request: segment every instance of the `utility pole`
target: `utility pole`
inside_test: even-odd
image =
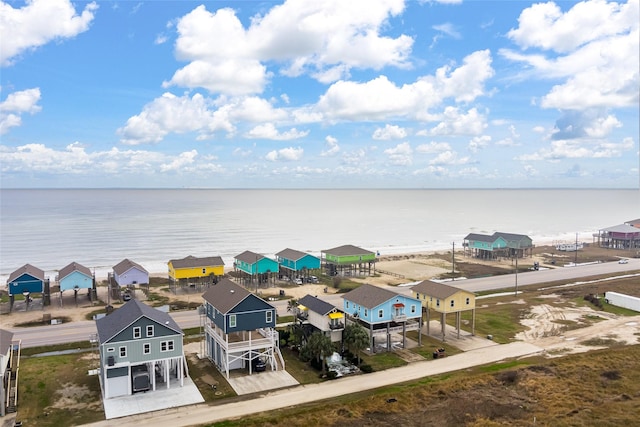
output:
[[[452,242],[452,276],[455,272],[455,242],[456,241]],[[456,278],[452,277],[453,280]]]

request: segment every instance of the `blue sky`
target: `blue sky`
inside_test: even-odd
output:
[[[2,188],[59,187],[348,188],[441,188],[584,187],[639,188],[639,0],[612,2],[598,0],[580,2],[339,0],[315,1],[101,1],[34,0],[0,2],[0,175]]]

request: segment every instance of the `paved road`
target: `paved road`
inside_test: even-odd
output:
[[[271,392],[257,398],[218,405],[197,405],[170,409],[153,413],[137,415],[117,420],[117,426],[128,426],[179,427],[206,424],[244,416],[322,400],[409,381],[453,371],[457,371],[506,359],[536,354],[544,350],[539,347],[521,341],[508,344],[487,347],[440,359],[412,363],[403,367],[390,369],[374,373],[343,378],[318,384],[304,385]],[[86,425],[92,427],[108,427],[114,425],[114,419]]]
[[[608,274],[613,275],[621,275],[634,270],[640,270],[640,259],[629,259],[629,264],[620,264],[615,262],[576,266],[521,273],[517,275],[518,286],[522,286],[557,281],[570,281],[589,276]],[[32,347],[88,340],[92,334],[96,334],[95,323],[91,321],[83,321],[64,324],[25,328],[9,328],[14,334],[14,339],[21,339],[23,347]],[[504,289],[515,289],[515,274],[482,278],[462,280],[450,282],[452,285],[475,292]],[[170,313],[181,328],[191,328],[200,326],[200,320],[196,310]],[[317,296],[341,308],[343,299],[337,294],[320,294]],[[277,309],[279,315],[284,316],[288,315],[286,308],[288,301],[277,301],[272,303]],[[408,286],[403,292],[410,293]],[[393,287],[394,290],[404,289]]]

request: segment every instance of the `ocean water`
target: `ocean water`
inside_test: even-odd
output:
[[[461,247],[463,239],[468,233],[491,233],[499,231],[530,235],[535,244],[569,241],[591,242],[598,230],[640,217],[640,191],[634,190],[294,190],[123,189],[1,189],[0,194],[0,285],[4,285],[10,273],[26,263],[40,267],[54,281],[56,272],[74,260],[89,267],[101,278],[125,257],[140,264],[152,273],[165,273],[168,260],[188,256],[221,256],[229,268],[235,256],[247,250],[271,256],[287,247],[319,255],[322,250],[346,244],[351,244],[384,254],[408,253]]]

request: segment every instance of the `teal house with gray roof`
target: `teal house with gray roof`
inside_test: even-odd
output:
[[[288,248],[276,253],[276,259],[279,264],[280,273],[288,277],[299,276],[306,276],[311,271],[320,269],[321,263],[320,258],[308,253]]]
[[[533,243],[531,238],[525,235],[512,233],[495,232],[491,235],[472,233],[468,234],[463,241],[464,254],[466,255],[484,259],[496,259],[500,257],[522,257],[527,254],[531,255],[534,247]]]

